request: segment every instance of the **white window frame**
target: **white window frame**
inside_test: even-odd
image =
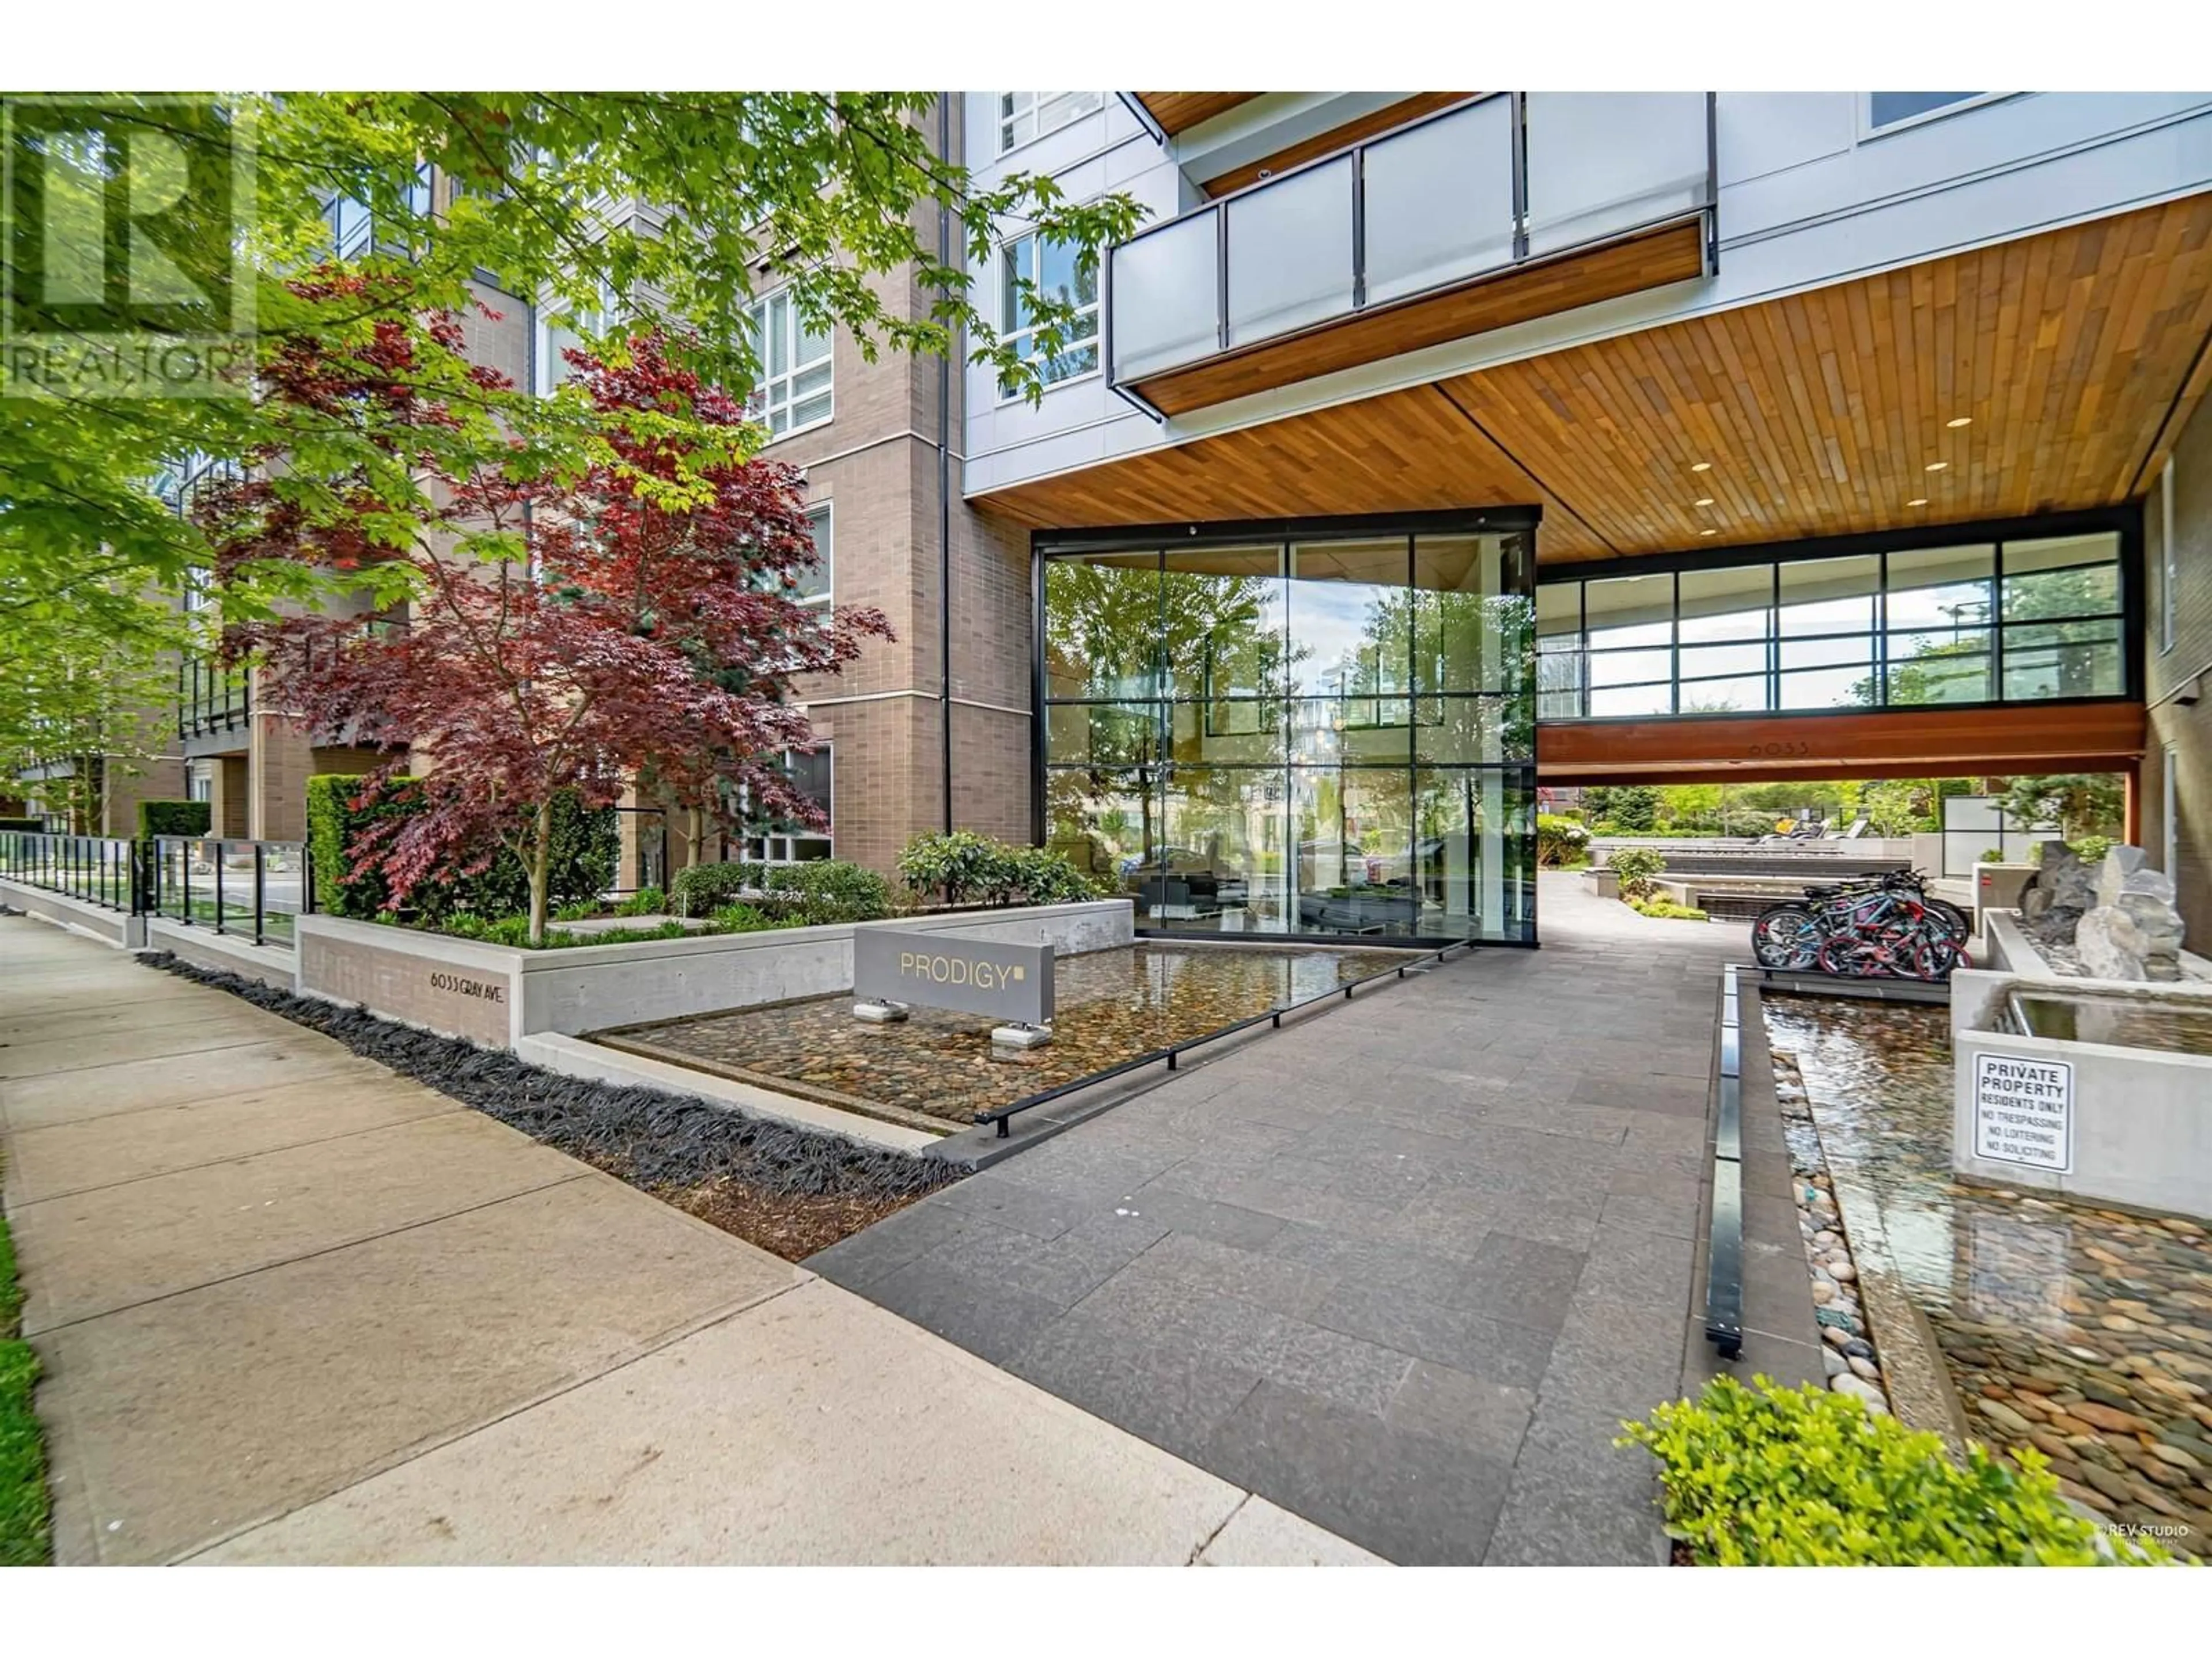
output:
[[[2160,805],[2163,825],[2162,872],[2175,882],[2179,881],[2179,832],[2180,815],[2178,797],[2179,769],[2178,744],[2169,744],[2163,746]]]
[[[793,833],[775,832],[745,836],[742,842],[742,856],[745,860],[775,866],[820,861],[816,859],[793,856],[793,848],[799,842],[820,842],[823,848],[819,859],[835,858],[836,804],[835,742],[822,742],[813,752],[823,757],[829,774],[829,828],[826,831]],[[786,749],[781,755],[781,763],[788,767],[794,758],[793,751]]]
[[[1103,107],[1104,94],[1093,91],[1005,91],[994,94],[994,109],[997,131],[997,154],[1001,157],[1062,129]],[[1089,100],[1061,105],[1055,112],[1052,125],[1043,125],[1046,112],[1060,100]]]
[[[2160,495],[2160,567],[2159,652],[2162,655],[2171,653],[2176,641],[2176,591],[2179,571],[2175,528],[2173,462],[2170,459],[2161,470]]]
[[[1987,91],[1879,126],[1875,124],[1873,114],[1874,91],[1859,93],[1856,104],[1856,123],[1861,141],[1887,137],[1932,122],[1945,119],[2014,95],[2012,91]]]
[[[824,585],[819,593],[798,599],[795,603],[810,609],[834,611],[836,576],[834,500],[809,504],[804,514],[809,520],[819,562],[818,570]]]
[[[558,360],[552,340],[556,312],[573,316],[578,329],[562,328],[561,332],[574,335],[581,343],[584,328],[604,335],[628,314],[609,285],[601,283],[598,307],[575,313],[564,309],[568,302],[550,295],[533,308],[533,379],[536,395],[550,396],[567,379],[567,365]]]
[[[768,428],[770,445],[826,424],[835,418],[835,332],[824,333],[821,355],[801,361],[798,353],[806,334],[792,289],[786,283],[754,300],[745,312],[753,331],[759,358],[756,387],[747,404],[747,415]],[[772,307],[782,300],[787,335],[786,371],[780,376],[771,378],[767,328]],[[825,412],[802,423],[790,423],[779,431],[773,422],[779,411],[789,418],[799,404],[819,397],[825,400]],[[821,365],[830,368],[830,378],[821,390],[799,397],[793,394],[798,376]]]
[[[1006,266],[1017,249],[1026,244],[1030,250],[1026,270],[1021,272],[1034,286],[1038,283],[1043,242],[1037,232],[1029,230],[1006,239],[997,249],[991,274],[1000,313],[998,319],[1002,338],[1010,342],[1029,336],[1022,355],[1042,374],[1048,361],[1037,351],[1031,329],[1010,312],[1013,302],[1006,292]],[[1056,379],[1043,380],[1042,390],[1048,392],[1097,377],[1103,371],[1103,286],[1102,282],[1096,284],[1094,299],[1078,312],[1093,318],[1092,333],[1082,339],[1070,342],[1060,355],[1064,359],[1087,349],[1094,354],[1092,368]],[[1024,394],[999,380],[996,398],[1001,405],[1024,400]]]

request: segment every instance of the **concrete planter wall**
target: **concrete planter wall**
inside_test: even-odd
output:
[[[145,919],[37,887],[0,878],[0,902],[118,948],[136,949],[145,944]]]
[[[852,937],[859,929],[906,928],[977,940],[1052,944],[1058,956],[1127,945],[1134,940],[1132,902],[1117,899],[891,921],[532,951],[320,915],[299,920],[299,990],[442,1033],[510,1050],[524,1037],[544,1034],[568,1035],[848,990],[852,985]]]

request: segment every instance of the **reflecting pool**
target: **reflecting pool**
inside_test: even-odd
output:
[[[1016,1052],[994,1048],[989,1018],[916,1006],[904,1023],[870,1024],[854,1018],[848,993],[599,1034],[598,1039],[816,1100],[855,1108],[891,1107],[965,1127],[981,1111],[1413,959],[1407,952],[1144,942],[1130,947],[1060,957],[1056,963],[1054,1040],[1042,1048]]]
[[[2134,1216],[2078,1202],[1960,1185],[1951,1176],[1953,1072],[1947,1009],[1917,1005],[1765,994],[1761,1001],[1778,1072],[1794,1065],[1805,1086],[1855,1247],[1878,1241],[1932,1329],[1976,1437],[2008,1453],[2032,1444],[2045,1454],[2070,1495],[2116,1521],[2164,1528],[2164,1540],[2197,1555],[2212,1555],[2212,1255],[2204,1229],[2186,1221]]]

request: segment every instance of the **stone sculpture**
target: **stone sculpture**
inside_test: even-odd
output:
[[[2182,978],[2179,959],[2184,928],[2171,876],[2147,866],[2142,848],[2118,845],[2110,849],[2097,875],[2093,904],[2078,917],[2073,941],[2086,974],[2099,979],[2170,981]]]

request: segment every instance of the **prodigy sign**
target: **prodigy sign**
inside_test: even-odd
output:
[[[854,934],[854,995],[857,1000],[919,1005],[982,1015],[1009,1023],[1038,1026],[1048,1024],[1054,1017],[1054,947],[1049,944],[1005,944],[963,939],[930,933],[856,928]]]

